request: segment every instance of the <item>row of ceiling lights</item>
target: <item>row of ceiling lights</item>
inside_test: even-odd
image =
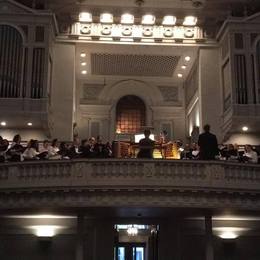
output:
[[[84,70],[81,70],[81,74],[86,75],[87,74],[87,70],[86,69],[82,69]],[[82,67],[86,67],[87,63],[86,61],[82,61],[81,64]],[[81,58],[85,58],[86,57],[86,53],[81,53],[80,56]]]
[[[161,24],[165,26],[173,26],[176,24],[177,20],[176,16],[171,15],[167,15],[163,17],[162,22]],[[147,15],[143,15],[141,20],[141,24],[146,25],[154,25],[156,20],[155,16],[151,14],[145,14]],[[130,25],[134,24],[135,17],[132,14],[126,13],[121,16],[121,24]],[[113,14],[109,13],[104,13],[100,15],[100,23],[108,24],[112,24],[114,20],[114,18]],[[197,17],[193,16],[186,16],[183,21],[181,25],[188,26],[194,26],[196,25],[198,20]],[[79,21],[82,22],[91,23],[93,22],[93,18],[91,13],[87,12],[83,12],[79,14]]]
[[[0,124],[2,126],[7,126],[7,123],[4,121],[3,120]],[[32,126],[33,125],[32,122],[27,122],[27,126]]]
[[[189,56],[187,56],[183,59],[187,62],[189,62],[191,59],[191,57]],[[187,66],[187,65],[184,64],[180,67],[184,70],[186,70]],[[181,73],[179,73],[177,74],[178,78],[182,78],[183,76],[183,74]]]

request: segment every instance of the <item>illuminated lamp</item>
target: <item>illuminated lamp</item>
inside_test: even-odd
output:
[[[145,25],[153,25],[155,22],[155,16],[150,14],[146,14],[148,15],[144,15],[142,18],[142,24]]]
[[[183,25],[186,26],[195,26],[197,23],[197,17],[191,16],[187,16],[184,18]]]
[[[167,15],[168,16],[164,16],[162,23],[162,25],[171,26],[175,25],[176,23],[176,18],[175,16]]]
[[[84,22],[91,23],[92,21],[92,14],[88,12],[81,12],[79,15],[79,20],[80,22]]]
[[[109,13],[104,13],[100,15],[100,22],[103,23],[113,23],[113,15]]]
[[[184,61],[190,61],[191,59],[191,57],[190,56],[186,56],[184,59],[186,60]]]
[[[121,17],[121,24],[133,24],[134,22],[134,15],[126,13],[127,14],[123,14]]]

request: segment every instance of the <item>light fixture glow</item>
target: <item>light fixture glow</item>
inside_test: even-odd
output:
[[[28,126],[32,126],[32,123],[30,122],[27,123]]]
[[[229,231],[226,231],[219,235],[220,238],[225,239],[235,239],[239,236],[233,232]]]
[[[181,67],[184,71],[187,67],[186,65],[182,65]]]
[[[128,235],[132,236],[136,236],[138,233],[138,228],[133,225],[131,227],[130,225],[127,229],[127,231]]]
[[[91,23],[92,21],[92,14],[88,12],[81,12],[79,15],[79,21],[82,22],[86,22]]]
[[[176,75],[179,77],[180,78],[184,77],[183,76],[183,74],[180,73]]]
[[[84,57],[82,58],[86,57],[86,53],[82,53],[81,52],[80,57]]]
[[[242,129],[244,132],[248,131],[250,129],[246,126],[243,126]]]
[[[82,66],[86,66],[88,64],[86,62],[82,62],[81,65]]]
[[[113,23],[113,15],[109,13],[104,13],[100,15],[100,22],[103,23]]]
[[[176,17],[171,15],[168,15],[163,17],[162,25],[165,25],[172,26],[176,24]]]
[[[80,72],[83,74],[87,74],[87,72],[88,71],[84,70]]]
[[[184,59],[186,60],[184,61],[190,61],[191,59],[191,57],[190,56],[186,56]]]
[[[153,25],[155,22],[155,16],[150,14],[149,14],[142,16],[142,24],[147,25]]]
[[[127,13],[125,15],[124,13],[121,17],[121,23],[124,24],[133,24],[134,22],[134,15]]]
[[[9,215],[3,216],[7,218],[22,219],[75,219],[78,217],[71,215],[54,215],[45,214],[41,215]]]
[[[58,229],[64,228],[66,228],[62,226],[50,225],[36,225],[27,227],[34,230],[34,234],[38,237],[52,237],[56,235]]]
[[[184,18],[183,25],[186,26],[195,26],[197,23],[197,17],[191,16],[187,16]]]
[[[218,236],[223,239],[235,239],[245,232],[249,230],[248,228],[240,227],[214,227],[213,230],[217,236]]]
[[[6,122],[4,121],[2,121],[1,124],[1,126],[6,126]]]

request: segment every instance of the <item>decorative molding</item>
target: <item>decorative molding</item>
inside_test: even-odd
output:
[[[158,86],[159,89],[161,93],[164,100],[164,101],[168,102],[166,101],[173,101],[175,102],[179,100],[179,96],[178,87],[164,86]]]
[[[84,84],[82,88],[82,97],[81,101],[87,100],[88,101],[97,100],[100,94],[104,87],[103,85],[97,84]]]
[[[160,160],[111,159],[107,160],[97,160],[45,161],[14,163],[0,165],[0,209],[36,207],[68,207],[136,206],[149,207],[153,206],[164,207],[185,207],[220,208],[229,207],[239,209],[260,209],[260,193],[259,189],[260,179],[260,165],[232,163],[217,161],[204,162],[200,161]]]
[[[192,43],[190,42],[197,43],[206,42],[207,40],[204,35],[203,29],[197,26],[192,27],[180,26],[164,26],[156,25],[152,26],[142,25],[125,25],[117,24],[105,25],[98,23],[92,23],[76,22],[71,25],[71,33],[68,35],[72,38],[78,38],[86,40],[113,41],[119,42],[122,38],[126,43],[126,41],[130,42],[134,41],[139,42],[143,40],[150,40],[151,42],[162,43],[167,40],[167,43]]]

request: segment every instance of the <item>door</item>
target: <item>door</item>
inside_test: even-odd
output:
[[[143,243],[119,243],[115,248],[115,255],[114,259],[117,260],[145,260],[145,244]]]

